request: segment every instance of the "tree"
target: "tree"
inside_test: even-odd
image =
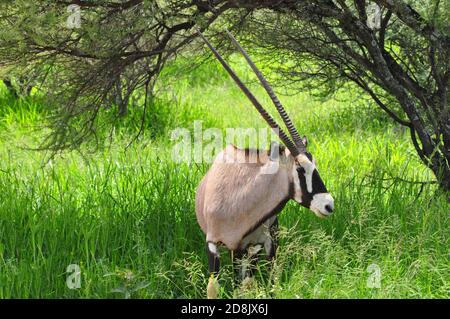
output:
[[[448,12],[438,0],[421,7],[421,14],[402,1],[373,1],[378,5],[380,21],[379,25],[372,26],[368,21],[368,1],[313,1],[295,5],[289,8],[266,11],[264,15],[252,15],[244,28],[248,37],[260,47],[264,48],[279,59],[295,60],[288,68],[278,68],[290,81],[317,86],[333,90],[341,86],[342,82],[351,81],[364,91],[393,119],[399,124],[408,128],[414,146],[421,159],[434,173],[444,189],[450,189],[450,109],[448,103],[449,58],[450,40],[448,33]]]
[[[0,63],[19,65],[25,61],[48,71],[50,67],[52,76],[42,79],[46,89],[61,99],[63,107],[53,123],[53,137],[46,146],[61,149],[77,146],[95,132],[95,118],[105,103],[127,74],[128,83],[132,79],[133,89],[151,86],[166,62],[182,50],[192,49],[191,43],[195,43],[197,29],[213,31],[226,25],[243,39],[253,42],[270,54],[269,59],[287,57],[291,62],[289,68],[278,67],[277,71],[286,74],[289,81],[333,90],[344,82],[350,81],[368,94],[392,119],[409,130],[412,142],[421,160],[432,170],[444,190],[450,190],[450,109],[448,104],[449,60],[450,42],[447,3],[439,0],[421,1],[385,0],[364,1],[324,0],[299,1],[289,0],[206,0],[150,1],[129,0],[125,1],[75,1],[84,11],[82,28],[62,31],[52,21],[71,1],[46,1],[31,5],[21,1],[5,5],[2,23],[10,36],[0,33]],[[373,23],[367,8],[374,8],[379,14],[379,23]],[[12,42],[21,44],[11,50]]]

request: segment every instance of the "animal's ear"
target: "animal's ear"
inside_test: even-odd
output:
[[[302,142],[305,146],[306,148],[308,145],[308,140],[306,136],[303,136],[302,141]]]

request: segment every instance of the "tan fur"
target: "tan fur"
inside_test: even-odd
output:
[[[255,150],[242,150],[230,145],[218,155],[210,169],[201,182],[197,190],[196,199],[196,210],[198,223],[206,235],[206,241],[216,243],[220,242],[226,245],[228,249],[235,250],[239,247],[241,241],[247,232],[271,212],[279,203],[288,198],[292,177],[291,173],[294,161],[291,155],[280,154],[279,169],[274,174],[263,174],[266,165],[274,165],[265,151],[260,152],[258,160],[253,163],[245,163],[245,159],[252,158]]]

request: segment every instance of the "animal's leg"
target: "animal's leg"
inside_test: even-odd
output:
[[[210,274],[216,274],[219,272],[220,264],[219,257],[219,253],[217,245],[211,242],[207,242],[207,251],[209,263],[209,270]]]
[[[253,277],[253,276],[255,272],[258,260],[258,256],[260,251],[263,247],[259,244],[255,244],[257,245],[252,245],[248,247],[247,252],[247,256],[243,259],[242,266],[242,270],[241,277],[244,281],[247,277]]]
[[[245,255],[244,251],[240,249],[235,249],[237,250],[232,251],[232,258],[234,277],[234,284],[238,284],[242,279],[241,270],[243,259]]]
[[[264,243],[264,246],[266,254],[268,260],[272,260],[275,258],[276,252],[278,245],[278,219],[277,216],[271,226],[269,228],[269,232],[270,236],[267,237]]]
[[[211,242],[207,242],[207,251],[209,263],[209,270],[210,276],[207,288],[207,299],[214,299],[218,297],[219,291],[219,285],[216,276],[218,276],[219,268],[220,268],[219,253],[217,245]]]
[[[270,262],[268,266],[270,268],[268,269],[269,275],[269,280],[270,286],[273,286],[275,281],[273,269],[273,262],[276,256],[276,252],[278,245],[278,218],[276,217],[272,224],[272,225],[269,226],[269,235],[266,239],[264,245],[267,258]],[[270,292],[271,297],[275,297],[274,293]]]
[[[250,245],[247,249],[246,256],[242,259],[241,272],[241,276],[242,280],[240,290],[243,292],[252,290],[255,286],[255,282],[254,273],[255,273],[258,260],[258,256],[261,249],[263,245],[257,244],[255,245]]]

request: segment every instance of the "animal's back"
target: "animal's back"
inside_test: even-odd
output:
[[[231,249],[235,249],[240,239],[265,215],[271,212],[288,194],[288,185],[284,170],[269,174],[262,172],[275,162],[270,162],[266,151],[258,152],[258,157],[254,157],[256,150],[242,150],[230,145],[216,157],[210,169],[201,182],[197,190],[196,203],[196,212],[199,225],[205,233],[208,241],[215,242],[222,242]]]

